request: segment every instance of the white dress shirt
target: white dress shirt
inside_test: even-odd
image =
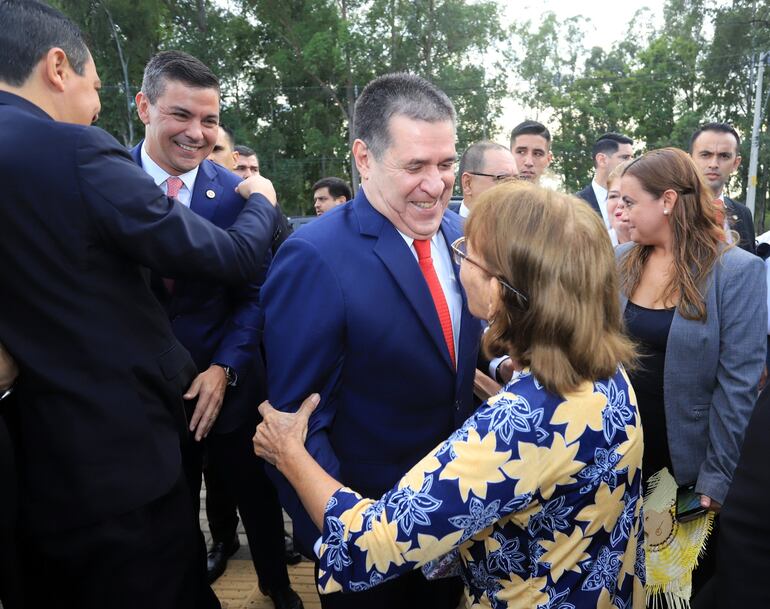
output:
[[[466,218],[467,218],[470,212],[469,208],[465,205],[464,201],[462,201],[458,213],[461,217]]]
[[[593,180],[591,185],[597,201],[601,214],[606,226],[609,230],[611,226],[607,208],[607,202],[608,190],[600,185],[594,180]]]
[[[141,154],[142,167],[153,179],[158,186],[167,194],[167,187],[166,180],[172,176],[153,161],[146,151],[145,143],[142,143]],[[193,189],[198,171],[198,165],[193,170],[175,177],[182,179],[183,184],[176,198],[181,203],[189,208],[190,206]]]
[[[452,323],[455,354],[458,355],[458,342],[461,323],[462,305],[462,299],[459,282],[454,272],[449,246],[440,230],[431,238],[431,255],[434,267],[446,299]],[[414,239],[398,231],[408,246],[415,259],[418,260],[417,253],[413,246]]]

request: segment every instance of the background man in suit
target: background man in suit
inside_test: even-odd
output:
[[[212,161],[231,171],[235,168],[238,158],[238,154],[235,150],[234,136],[231,130],[223,125],[219,123],[216,141],[211,152],[207,158]]]
[[[20,373],[13,394],[18,403],[19,468],[22,506],[20,529],[28,580],[25,586],[27,607],[103,608],[107,598],[112,607],[167,609],[220,606],[205,580],[205,564],[197,551],[196,524],[181,467],[180,434],[186,433],[182,396],[196,373],[189,353],[176,341],[166,317],[148,287],[143,269],[149,266],[166,277],[193,275],[236,285],[256,279],[276,223],[275,209],[259,192],[276,199],[270,182],[258,176],[238,186],[250,198],[228,233],[167,198],[115,139],[89,124],[99,115],[99,80],[94,63],[77,27],[59,12],[33,0],[1,0],[0,5],[0,130],[5,145],[0,150],[0,260],[0,337],[18,364]],[[40,178],[39,161],[46,165],[45,179]],[[18,151],[35,150],[34,158]]]
[[[463,200],[458,212],[461,217],[467,217],[474,204],[474,199],[500,182],[517,177],[518,173],[516,162],[510,150],[504,146],[487,140],[483,140],[470,145],[461,158],[458,173]]]
[[[553,157],[550,150],[551,140],[551,135],[548,129],[542,124],[536,121],[526,120],[515,127],[512,131],[510,141],[510,149],[514,156],[519,173],[519,178],[527,180],[535,183],[539,183],[541,176],[551,163]]]
[[[353,154],[363,182],[354,200],[332,213],[323,216],[290,237],[278,252],[263,288],[269,400],[279,409],[294,410],[309,393],[319,392],[322,398],[310,424],[307,446],[328,471],[364,494],[380,494],[399,479],[400,471],[411,466],[471,413],[473,379],[480,332],[479,322],[470,316],[448,246],[462,234],[459,216],[444,213],[452,191],[455,159],[455,110],[446,95],[428,82],[414,75],[396,74],[378,78],[366,86],[355,107]],[[461,586],[454,579],[428,582],[417,572],[362,593],[322,595],[322,607],[456,609]],[[282,503],[294,518],[295,536],[308,556],[319,535],[285,480],[281,479]],[[285,327],[292,327],[292,339],[287,341]]]
[[[575,195],[589,203],[602,218],[609,231],[611,226],[606,204],[607,196],[607,180],[611,172],[620,164],[631,159],[633,155],[633,140],[625,135],[610,132],[600,136],[594,144],[592,153],[595,170],[593,180],[582,190]]]
[[[740,238],[739,247],[756,254],[755,231],[751,213],[745,205],[724,195],[724,186],[741,163],[740,148],[740,139],[734,128],[728,124],[712,122],[700,126],[693,134],[690,141],[690,154],[696,164],[700,168],[716,199],[723,203],[725,215],[724,219],[725,229],[738,231]]]
[[[314,207],[317,217],[337,206],[343,204],[352,199],[352,192],[350,186],[341,179],[336,177],[326,177],[316,182],[312,187]]]
[[[253,175],[260,173],[259,161],[257,153],[250,147],[243,145],[235,145],[235,151],[237,155],[236,162],[233,172],[245,179]]]
[[[273,600],[277,609],[302,607],[301,600],[290,587],[284,556],[282,512],[275,489],[265,474],[263,462],[252,453],[251,438],[258,416],[255,407],[266,395],[261,349],[259,290],[270,257],[265,257],[262,275],[248,285],[234,288],[208,280],[182,279],[172,283],[159,278],[153,284],[169,315],[175,335],[190,352],[199,372],[185,394],[188,424],[196,439],[183,443],[183,460],[194,506],[198,512],[205,438],[207,466],[211,477],[224,484],[225,495],[235,498],[242,516],[260,586]],[[134,158],[159,186],[177,190],[177,201],[223,229],[230,227],[243,207],[243,199],[234,192],[241,178],[206,159],[217,141],[219,106],[219,85],[213,73],[197,59],[180,51],[164,51],[152,57],[146,66],[141,90],[136,97],[137,112],[145,127],[145,140],[132,151]],[[222,555],[216,568],[224,570],[227,556],[235,552],[239,544],[234,530],[216,531],[216,520],[212,533],[215,553]],[[207,410],[212,413],[209,431],[199,428]]]

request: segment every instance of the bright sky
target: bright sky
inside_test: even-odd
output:
[[[638,10],[646,7],[650,10],[653,27],[661,27],[665,0],[633,0],[629,2],[581,2],[574,0],[526,0],[524,4],[509,2],[499,2],[503,7],[503,14],[508,22],[530,20],[534,28],[540,24],[542,14],[554,11],[559,21],[578,15],[588,18],[591,22],[586,25],[587,47],[600,46],[607,50],[624,36],[629,22]],[[502,117],[498,120],[500,131],[492,138],[505,146],[509,143],[508,138],[511,128],[527,118],[548,122],[547,117],[536,116],[513,97],[504,100]]]

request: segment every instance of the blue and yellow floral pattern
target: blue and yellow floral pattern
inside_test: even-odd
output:
[[[612,378],[582,385],[577,391],[562,397],[549,392],[529,373],[523,374],[476,411],[457,432],[414,467],[379,500],[363,499],[349,488],[338,489],[325,510],[318,583],[321,593],[364,590],[458,549],[469,603],[472,607],[559,609],[644,607],[644,559],[641,518],[641,465],[643,438],[634,395],[625,372],[620,368]]]

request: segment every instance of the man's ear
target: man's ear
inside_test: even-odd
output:
[[[144,125],[148,125],[150,121],[149,110],[150,102],[146,95],[140,90],[135,97],[135,101],[138,115],[140,119]]]
[[[742,158],[739,154],[737,155],[736,155],[732,169],[732,172],[736,171],[740,165],[742,160]]]
[[[553,158],[553,155],[551,151],[549,150],[547,154],[547,163],[546,167],[549,167],[552,162]]]
[[[463,172],[460,180],[461,192],[465,195],[472,195],[471,184],[472,176],[467,172]]]
[[[372,154],[366,143],[360,139],[356,139],[353,144],[352,149],[352,153],[358,170],[362,180],[367,180],[369,174],[372,158]]]
[[[42,65],[40,68],[46,83],[58,92],[64,92],[68,76],[68,71],[72,71],[69,61],[65,52],[60,47],[52,47],[45,55],[41,61]]]

